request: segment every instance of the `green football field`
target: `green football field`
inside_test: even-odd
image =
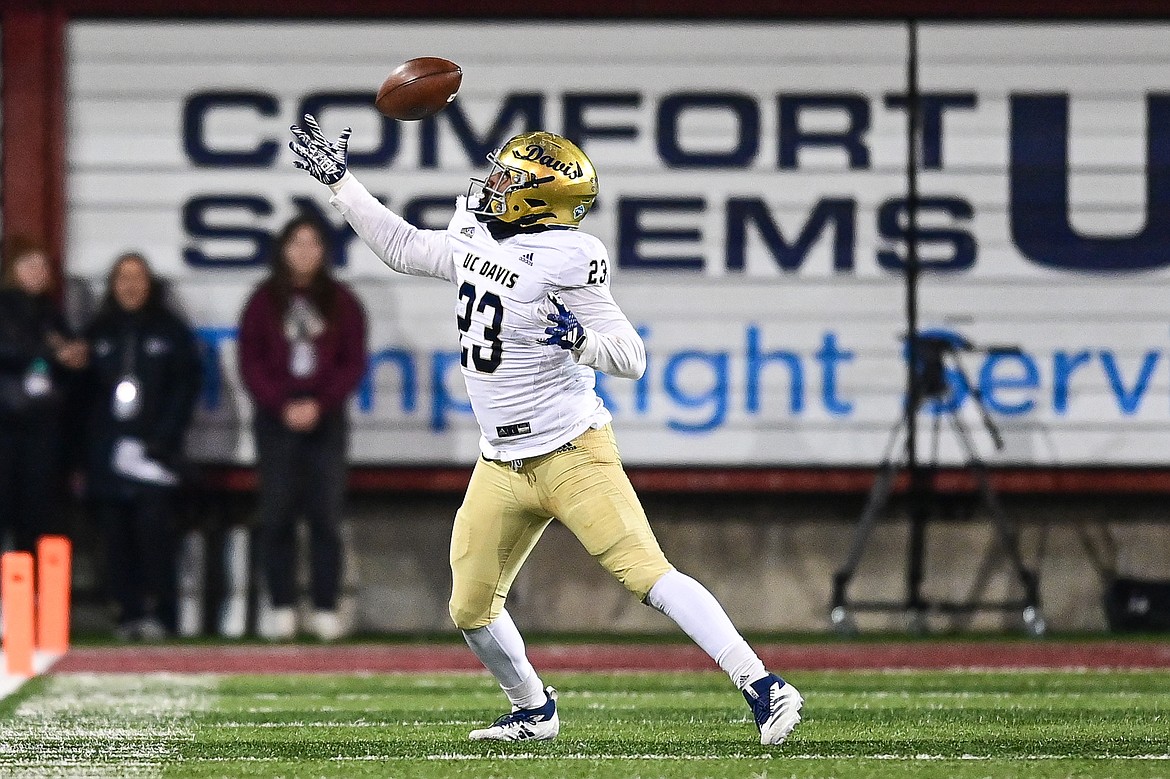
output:
[[[603,673],[545,674],[561,691],[562,736],[554,742],[505,745],[469,742],[467,732],[500,714],[503,697],[488,677],[476,674],[282,675],[70,674],[40,676],[0,703],[0,777],[171,777],[659,777],[1170,777],[1170,671],[801,672],[790,677],[806,696],[805,720],[782,749],[760,747],[746,706],[721,673]]]

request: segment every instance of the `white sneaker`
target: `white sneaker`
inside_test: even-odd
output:
[[[262,637],[273,641],[289,641],[296,637],[297,624],[296,612],[293,607],[273,607],[268,612],[261,631]]]
[[[151,615],[140,620],[137,624],[137,638],[141,641],[151,643],[159,642],[168,638],[168,632],[165,626],[156,618]]]
[[[177,600],[176,634],[181,637],[196,637],[202,634],[203,616],[202,599],[190,596],[180,596]]]
[[[743,689],[743,695],[751,707],[757,724],[760,730],[760,743],[764,745],[778,745],[783,743],[801,720],[800,710],[804,700],[793,686],[774,674],[770,674]]]
[[[226,638],[240,638],[245,634],[247,626],[248,602],[246,595],[230,595],[223,600],[219,616],[218,631],[220,636]]]
[[[331,610],[316,610],[312,617],[312,631],[319,640],[329,642],[335,641],[343,637],[345,633],[341,618],[337,611]]]
[[[512,741],[553,740],[559,734],[559,718],[556,705],[557,693],[552,686],[545,687],[546,701],[542,707],[530,709],[521,709],[514,707],[511,713],[501,716],[488,728],[474,730],[468,735],[471,740]]]

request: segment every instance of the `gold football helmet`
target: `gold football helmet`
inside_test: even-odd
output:
[[[514,136],[499,149],[486,157],[492,166],[484,179],[472,178],[468,193],[468,209],[475,214],[517,226],[554,225],[577,227],[595,201],[598,191],[597,175],[592,163],[583,151],[568,139],[552,133],[537,131]]]

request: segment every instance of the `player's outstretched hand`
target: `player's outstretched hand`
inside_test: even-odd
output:
[[[347,167],[347,145],[352,130],[348,127],[344,128],[336,142],[327,140],[313,115],[305,114],[303,127],[294,124],[289,128],[296,140],[289,143],[289,147],[299,157],[293,161],[294,166],[306,171],[323,183],[329,185],[337,183],[345,174]]]
[[[545,332],[549,337],[543,340],[543,344],[554,345],[567,350],[579,349],[584,345],[585,337],[585,329],[579,322],[574,314],[566,307],[558,293],[550,292],[547,297],[554,307],[554,311],[547,315],[547,319],[554,325],[546,328]]]

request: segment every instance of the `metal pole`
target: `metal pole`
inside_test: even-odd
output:
[[[917,414],[924,397],[921,382],[918,313],[918,284],[920,269],[918,250],[918,190],[920,131],[920,96],[918,76],[918,49],[917,20],[909,19],[907,25],[907,211],[905,284],[908,349],[907,386],[907,431],[906,456],[909,474],[910,542],[907,579],[908,591],[907,608],[920,612],[923,605],[920,589],[923,578],[923,563],[926,524],[929,518],[929,482],[931,475],[919,462],[917,446]]]

